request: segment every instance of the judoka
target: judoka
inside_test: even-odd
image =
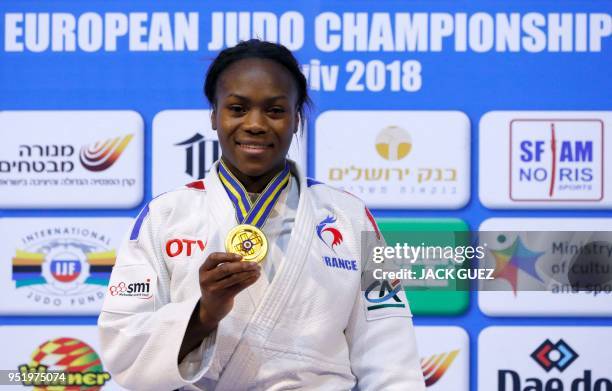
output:
[[[222,156],[207,177],[153,199],[140,213],[118,254],[99,322],[103,362],[118,383],[129,389],[156,390],[248,390],[320,389],[341,390],[425,390],[408,302],[402,289],[386,293],[390,283],[362,286],[361,232],[372,231],[378,246],[385,244],[373,218],[361,200],[349,194],[305,177],[301,168],[286,158],[293,135],[304,121],[304,109],[309,103],[306,81],[292,52],[280,45],[252,39],[222,51],[209,67],[204,91],[212,107],[211,122],[218,135]]]

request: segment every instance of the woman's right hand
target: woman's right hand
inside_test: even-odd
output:
[[[235,296],[244,289],[256,282],[260,275],[261,269],[257,263],[251,262],[242,262],[239,254],[216,252],[210,254],[205,261],[199,268],[199,280],[201,295],[199,310],[199,316],[201,324],[210,326],[218,324],[231,310],[233,306]]]

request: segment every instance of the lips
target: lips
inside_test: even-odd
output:
[[[269,149],[273,147],[273,143],[269,143],[250,141],[236,141],[236,144],[242,149],[253,151],[257,151]]]

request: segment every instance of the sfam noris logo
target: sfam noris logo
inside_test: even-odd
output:
[[[596,202],[603,200],[604,156],[604,138],[603,121],[596,119],[515,119],[510,122],[510,198],[514,201],[589,201]]]

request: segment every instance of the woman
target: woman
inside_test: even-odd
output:
[[[295,164],[285,159],[294,133],[303,121],[304,106],[309,103],[305,79],[294,56],[281,45],[251,40],[222,51],[209,68],[204,89],[212,108],[211,119],[222,149],[222,157],[206,178],[152,200],[137,218],[128,240],[120,249],[99,323],[104,362],[117,382],[130,389],[162,390],[179,388],[224,390],[317,388],[332,389],[385,389],[424,390],[409,309],[402,291],[388,297],[392,305],[370,305],[361,288],[361,231],[378,231],[373,219],[360,199],[304,177]]]

